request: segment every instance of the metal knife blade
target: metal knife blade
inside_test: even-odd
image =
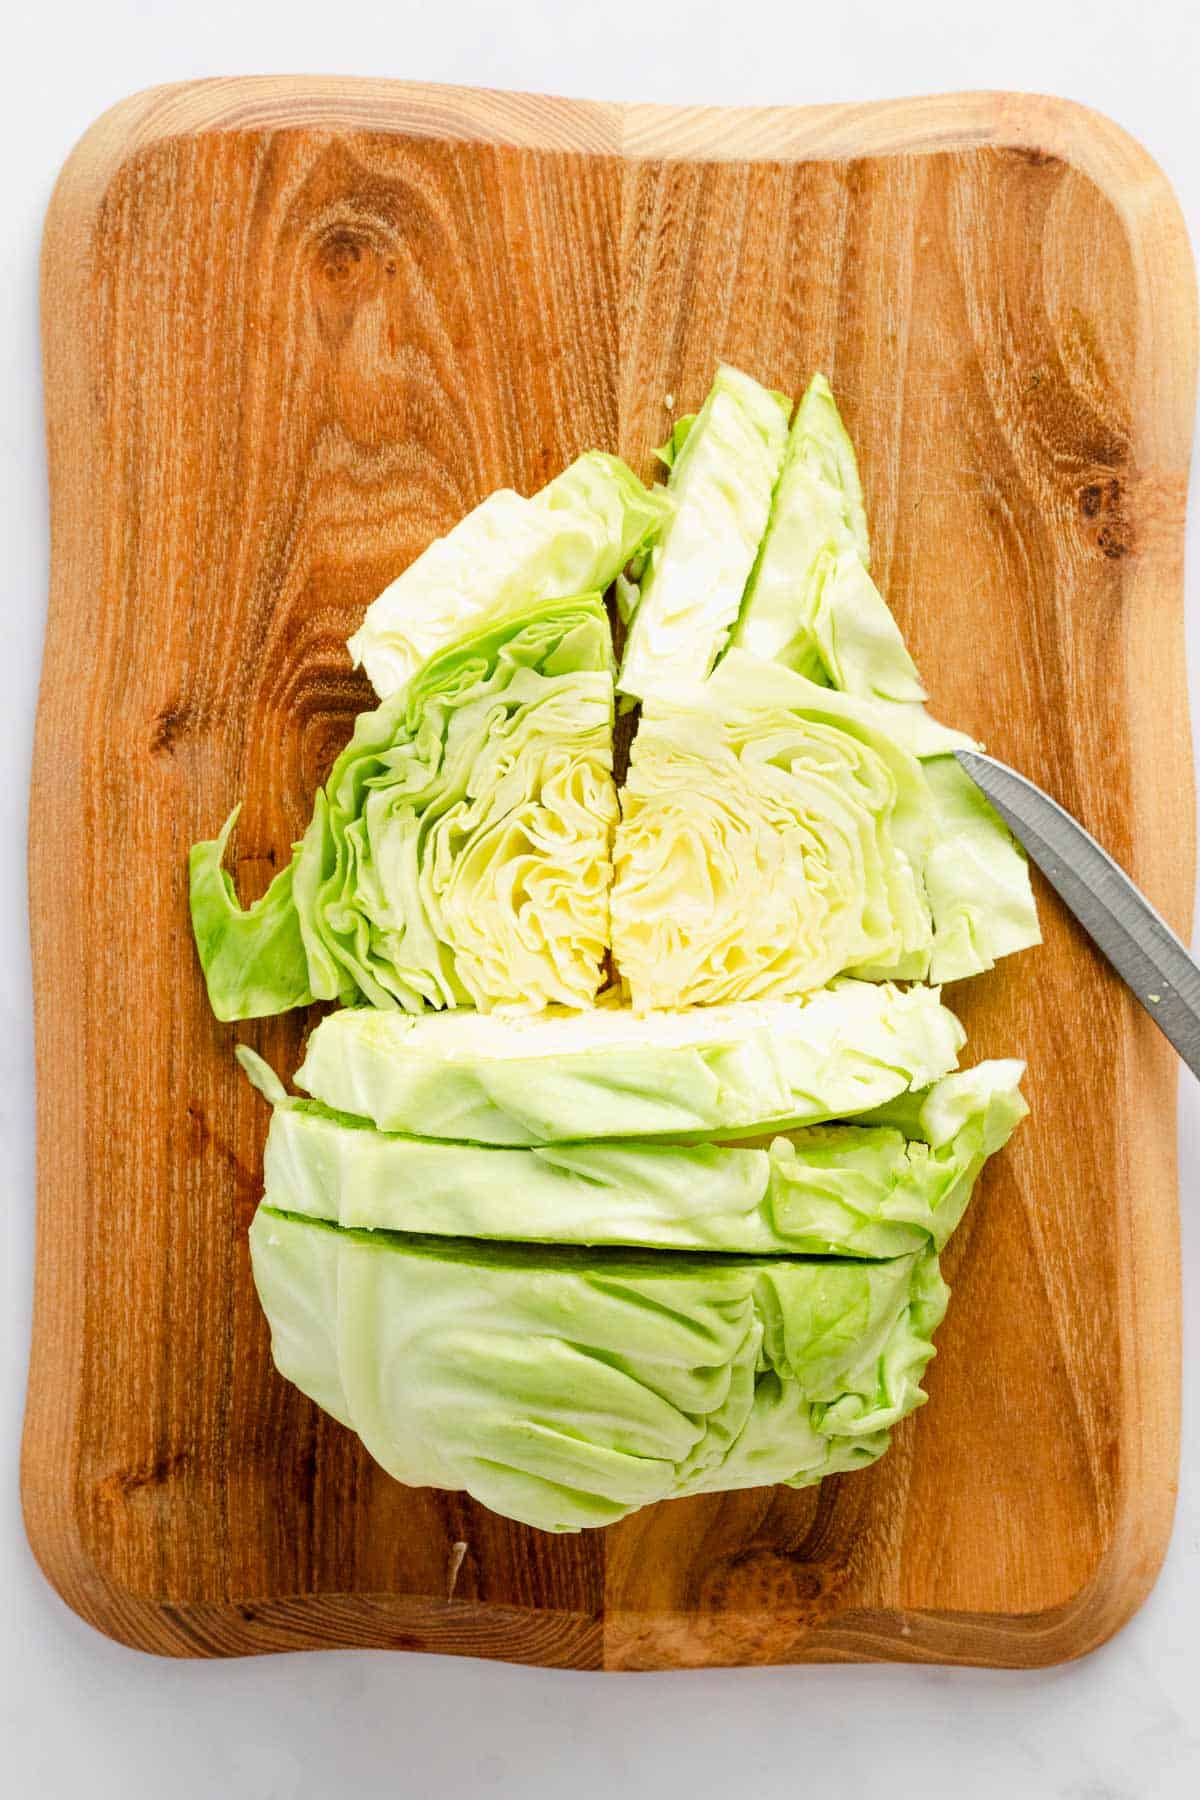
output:
[[[958,762],[995,808],[1053,887],[1194,1074],[1200,1077],[1200,969],[1184,946],[1116,862],[1069,813],[1034,784],[1003,763],[976,751],[955,751]]]

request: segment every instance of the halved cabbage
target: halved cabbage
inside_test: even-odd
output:
[[[611,639],[602,601],[595,595],[554,601],[499,616],[431,661],[398,695],[358,719],[352,739],[336,762],[294,859],[259,902],[242,912],[221,862],[231,822],[215,842],[196,844],[191,853],[191,914],[213,1008],[220,1019],[261,1016],[315,999],[366,1000],[378,1008],[589,1006],[597,990],[609,934],[610,849],[617,807],[612,777],[613,673]]]
[[[493,493],[427,549],[372,603],[348,646],[355,664],[362,663],[381,700],[402,688],[428,659],[498,609],[606,589],[629,560],[641,550],[671,512],[663,490],[648,490],[617,457],[594,451],[580,457],[530,500],[504,488]]]
[[[669,490],[676,507],[653,545],[630,627],[618,685],[626,693],[643,699],[676,680],[702,680],[729,639],[768,519],[772,493],[784,453],[791,401],[770,391],[736,369],[722,366],[702,407],[676,449],[673,441]]]
[[[768,1001],[638,1017],[626,1008],[605,1005],[578,1014],[555,1009],[517,1019],[452,1012],[417,1016],[362,1009],[338,1011],[315,1027],[296,1084],[330,1108],[372,1121],[383,1130],[487,1144],[532,1145],[611,1137],[731,1135],[854,1115],[912,1088],[924,1088],[954,1067],[965,1036],[934,989],[844,981],[803,1000]]]
[[[933,1253],[881,1262],[814,1261],[501,1246],[346,1230],[263,1207],[250,1228],[251,1256],[280,1371],[354,1429],[383,1468],[404,1483],[464,1490],[499,1513],[552,1532],[607,1524],[648,1503],[673,1496],[780,1481],[804,1487],[832,1472],[873,1461],[887,1446],[890,1427],[924,1400],[919,1384],[948,1296]]]
[[[1004,1144],[1027,1110],[1018,1090],[1023,1064],[997,1060],[945,1078],[906,1099],[912,1110],[903,1130],[891,1123],[815,1125],[753,1145],[611,1140],[532,1148],[503,1148],[388,1134],[315,1102],[291,1098],[254,1053],[241,1049],[240,1059],[275,1108],[263,1160],[266,1204],[349,1227],[483,1239],[694,1250],[887,1258],[946,1242],[962,1215],[983,1162]]]

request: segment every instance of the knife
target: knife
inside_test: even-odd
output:
[[[1200,966],[1121,868],[1064,808],[1015,770],[983,753],[958,749],[956,759],[1026,849],[1029,856],[1191,1070],[1200,1078]]]

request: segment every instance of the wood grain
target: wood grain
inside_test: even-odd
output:
[[[77,1612],[121,1641],[178,1656],[363,1644],[612,1668],[877,1657],[1026,1666],[1082,1654],[1126,1620],[1153,1582],[1170,1526],[1178,1452],[1179,1301],[1172,1055],[1045,892],[1046,947],[954,992],[977,1054],[1027,1054],[1034,1117],[989,1175],[948,1259],[954,1296],[923,1409],[876,1468],[804,1495],[774,1490],[673,1502],[600,1533],[553,1539],[494,1517],[462,1496],[402,1490],[273,1372],[245,1256],[265,1118],[231,1061],[235,1033],[211,1020],[187,941],[185,853],[244,794],[236,873],[244,894],[260,892],[306,820],[311,794],[368,696],[342,648],[364,605],[426,542],[501,481],[529,491],[586,445],[616,448],[645,471],[668,415],[699,400],[718,355],[794,392],[818,364],[831,375],[861,452],[880,577],[944,713],[1045,782],[1114,850],[1176,926],[1187,928],[1194,847],[1181,629],[1183,513],[1195,371],[1195,303],[1184,229],[1162,175],[1113,124],[1068,103],[1002,94],[754,113],[606,106],[387,83],[256,79],[161,89],[125,102],[91,129],[63,171],[46,226],[43,304],[53,546],[50,611],[32,792],[31,905],[37,1012],[39,1179],[35,1320],[22,1479],[30,1539],[49,1578]],[[277,1065],[296,1066],[304,1019],[237,1029]]]

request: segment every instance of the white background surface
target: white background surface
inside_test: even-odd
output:
[[[550,1797],[750,1795],[757,1800],[808,1793],[1047,1800],[1168,1800],[1200,1792],[1200,1405],[1188,1379],[1180,1508],[1169,1560],[1151,1601],[1115,1642],[1080,1665],[1033,1675],[887,1668],[811,1668],[647,1676],[573,1675],[436,1658],[358,1652],[212,1664],[160,1662],[108,1643],[68,1612],[39,1576],[22,1536],[17,1493],[17,1452],[28,1336],[33,1204],[32,1074],[24,878],[25,791],[48,575],[35,287],[40,224],[56,170],[80,132],[115,99],[153,83],[229,73],[340,72],[516,87],[598,98],[796,104],[992,86],[1060,93],[1103,109],[1144,141],[1175,183],[1195,244],[1200,238],[1200,151],[1195,129],[1200,40],[1195,0],[1012,0],[986,9],[972,0],[784,0],[699,0],[421,1],[213,0],[175,7],[160,0],[40,0],[6,24],[0,263],[0,537],[5,627],[0,669],[0,1193],[4,1240],[0,1367],[0,1765],[17,1797],[166,1795],[167,1800],[310,1800],[326,1796]],[[1180,1114],[1188,1358],[1200,1342],[1200,1091],[1185,1079]],[[1200,695],[1200,598],[1192,527],[1188,641],[1194,712]]]

